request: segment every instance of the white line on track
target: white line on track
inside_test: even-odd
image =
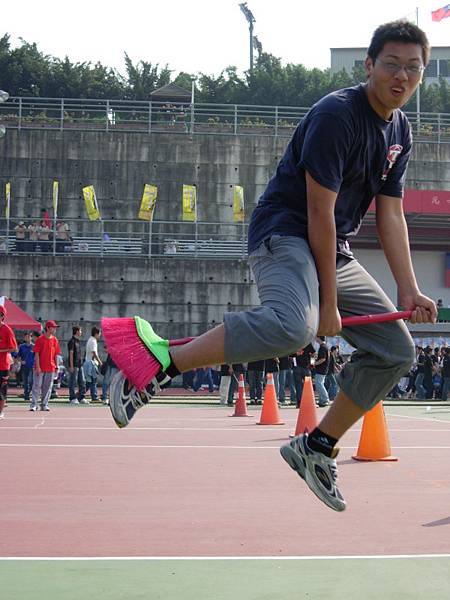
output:
[[[139,445],[121,444],[45,444],[47,443],[36,444],[0,443],[0,447],[11,448],[104,448],[113,449],[111,448],[124,449],[217,449],[224,450],[228,449],[237,450],[245,449],[252,450],[257,450],[278,449],[280,445],[268,446],[257,446],[253,445],[249,446],[213,445],[147,445],[143,444]],[[450,446],[391,446],[392,450],[412,449],[429,450],[449,450]],[[355,446],[340,446],[341,449],[355,450]]]
[[[133,427],[127,429],[128,432],[133,431],[202,431],[206,432],[215,431],[225,431],[240,432],[257,431],[254,426],[246,427],[229,427],[217,428],[205,427],[201,428],[187,427]],[[76,426],[50,426],[47,421],[45,428],[42,427],[44,423],[43,421],[35,426],[3,426],[3,430],[29,430],[38,429],[48,431],[81,431],[88,430],[113,431],[117,432],[117,428],[112,426],[108,427],[102,427],[94,426],[90,427]],[[425,432],[438,433],[443,432],[450,433],[450,429],[402,428],[403,429],[389,428],[389,432],[403,432],[407,433],[416,432]],[[264,426],[260,431],[292,431],[291,427],[286,428],[277,426],[277,427]],[[360,428],[353,428],[346,433],[360,433]]]
[[[275,560],[279,561],[288,560],[378,560],[413,559],[430,559],[443,558],[450,559],[450,554],[401,554],[397,555],[358,555],[298,556],[189,556],[130,556],[78,557],[0,557],[0,561],[260,561]]]
[[[388,417],[396,417],[402,419],[414,420],[418,420],[430,422],[444,423],[448,424],[450,420],[446,419],[440,419],[432,418],[429,416],[418,417],[412,416],[404,415],[390,414],[392,415],[388,415]],[[427,414],[433,414],[431,413],[433,412],[429,413]]]

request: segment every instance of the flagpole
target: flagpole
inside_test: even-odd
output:
[[[421,106],[420,87],[421,83],[418,84],[416,91],[416,101],[417,123],[417,134],[420,134],[420,116]],[[419,7],[416,7],[416,24],[418,28],[419,26]]]
[[[55,187],[55,180],[53,183],[52,193],[53,215],[53,256],[57,255],[56,254],[56,230],[57,221],[58,199],[58,190],[56,185]]]
[[[197,204],[198,200],[197,195],[197,188],[196,184],[194,184],[195,202],[194,211],[195,209],[195,257],[199,256],[198,255],[198,232],[197,213]]]
[[[9,181],[6,185],[6,242],[5,253],[8,254],[9,252],[9,241],[10,219],[10,184]]]

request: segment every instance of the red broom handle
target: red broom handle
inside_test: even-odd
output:
[[[342,318],[342,326],[345,327],[362,325],[374,323],[394,321],[404,319],[409,319],[412,313],[411,309],[410,311],[399,311],[387,313],[382,313],[371,315],[362,315]],[[169,345],[174,346],[183,345],[190,342],[196,338],[193,337],[180,338],[182,339],[169,340]]]
[[[412,312],[410,309],[409,311],[401,311],[386,313],[382,313],[371,315],[364,315],[349,317],[342,318],[342,326],[345,327],[375,323],[392,321],[404,319],[410,319]]]

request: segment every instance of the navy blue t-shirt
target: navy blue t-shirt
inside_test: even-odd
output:
[[[378,194],[402,198],[407,165],[411,149],[411,134],[408,120],[401,110],[396,109],[390,121],[385,121],[371,107],[366,95],[365,86],[361,85],[337,91],[326,96],[313,106],[298,126],[274,175],[254,210],[249,227],[248,240],[249,253],[253,251],[265,240],[275,234],[307,238],[307,216],[306,171],[321,185],[337,193],[335,216],[338,251],[351,256],[346,238],[356,235],[366,212],[373,198]]]
[[[19,348],[17,355],[25,363],[25,367],[29,368],[33,368],[34,364],[34,360],[35,356],[33,350],[33,344],[22,343]]]

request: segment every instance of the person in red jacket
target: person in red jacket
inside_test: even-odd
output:
[[[51,393],[53,381],[57,370],[57,355],[61,354],[59,342],[55,335],[56,329],[58,326],[54,320],[48,320],[45,325],[45,332],[37,339],[33,349],[35,356],[32,396],[30,411],[36,411],[38,406],[39,396],[41,399],[41,410],[47,411],[50,410],[48,405]]]
[[[0,306],[0,419],[4,419],[4,410],[7,399],[7,390],[10,366],[12,361],[10,352],[17,351],[17,344],[15,336],[11,328],[5,324],[6,310],[5,306]]]

